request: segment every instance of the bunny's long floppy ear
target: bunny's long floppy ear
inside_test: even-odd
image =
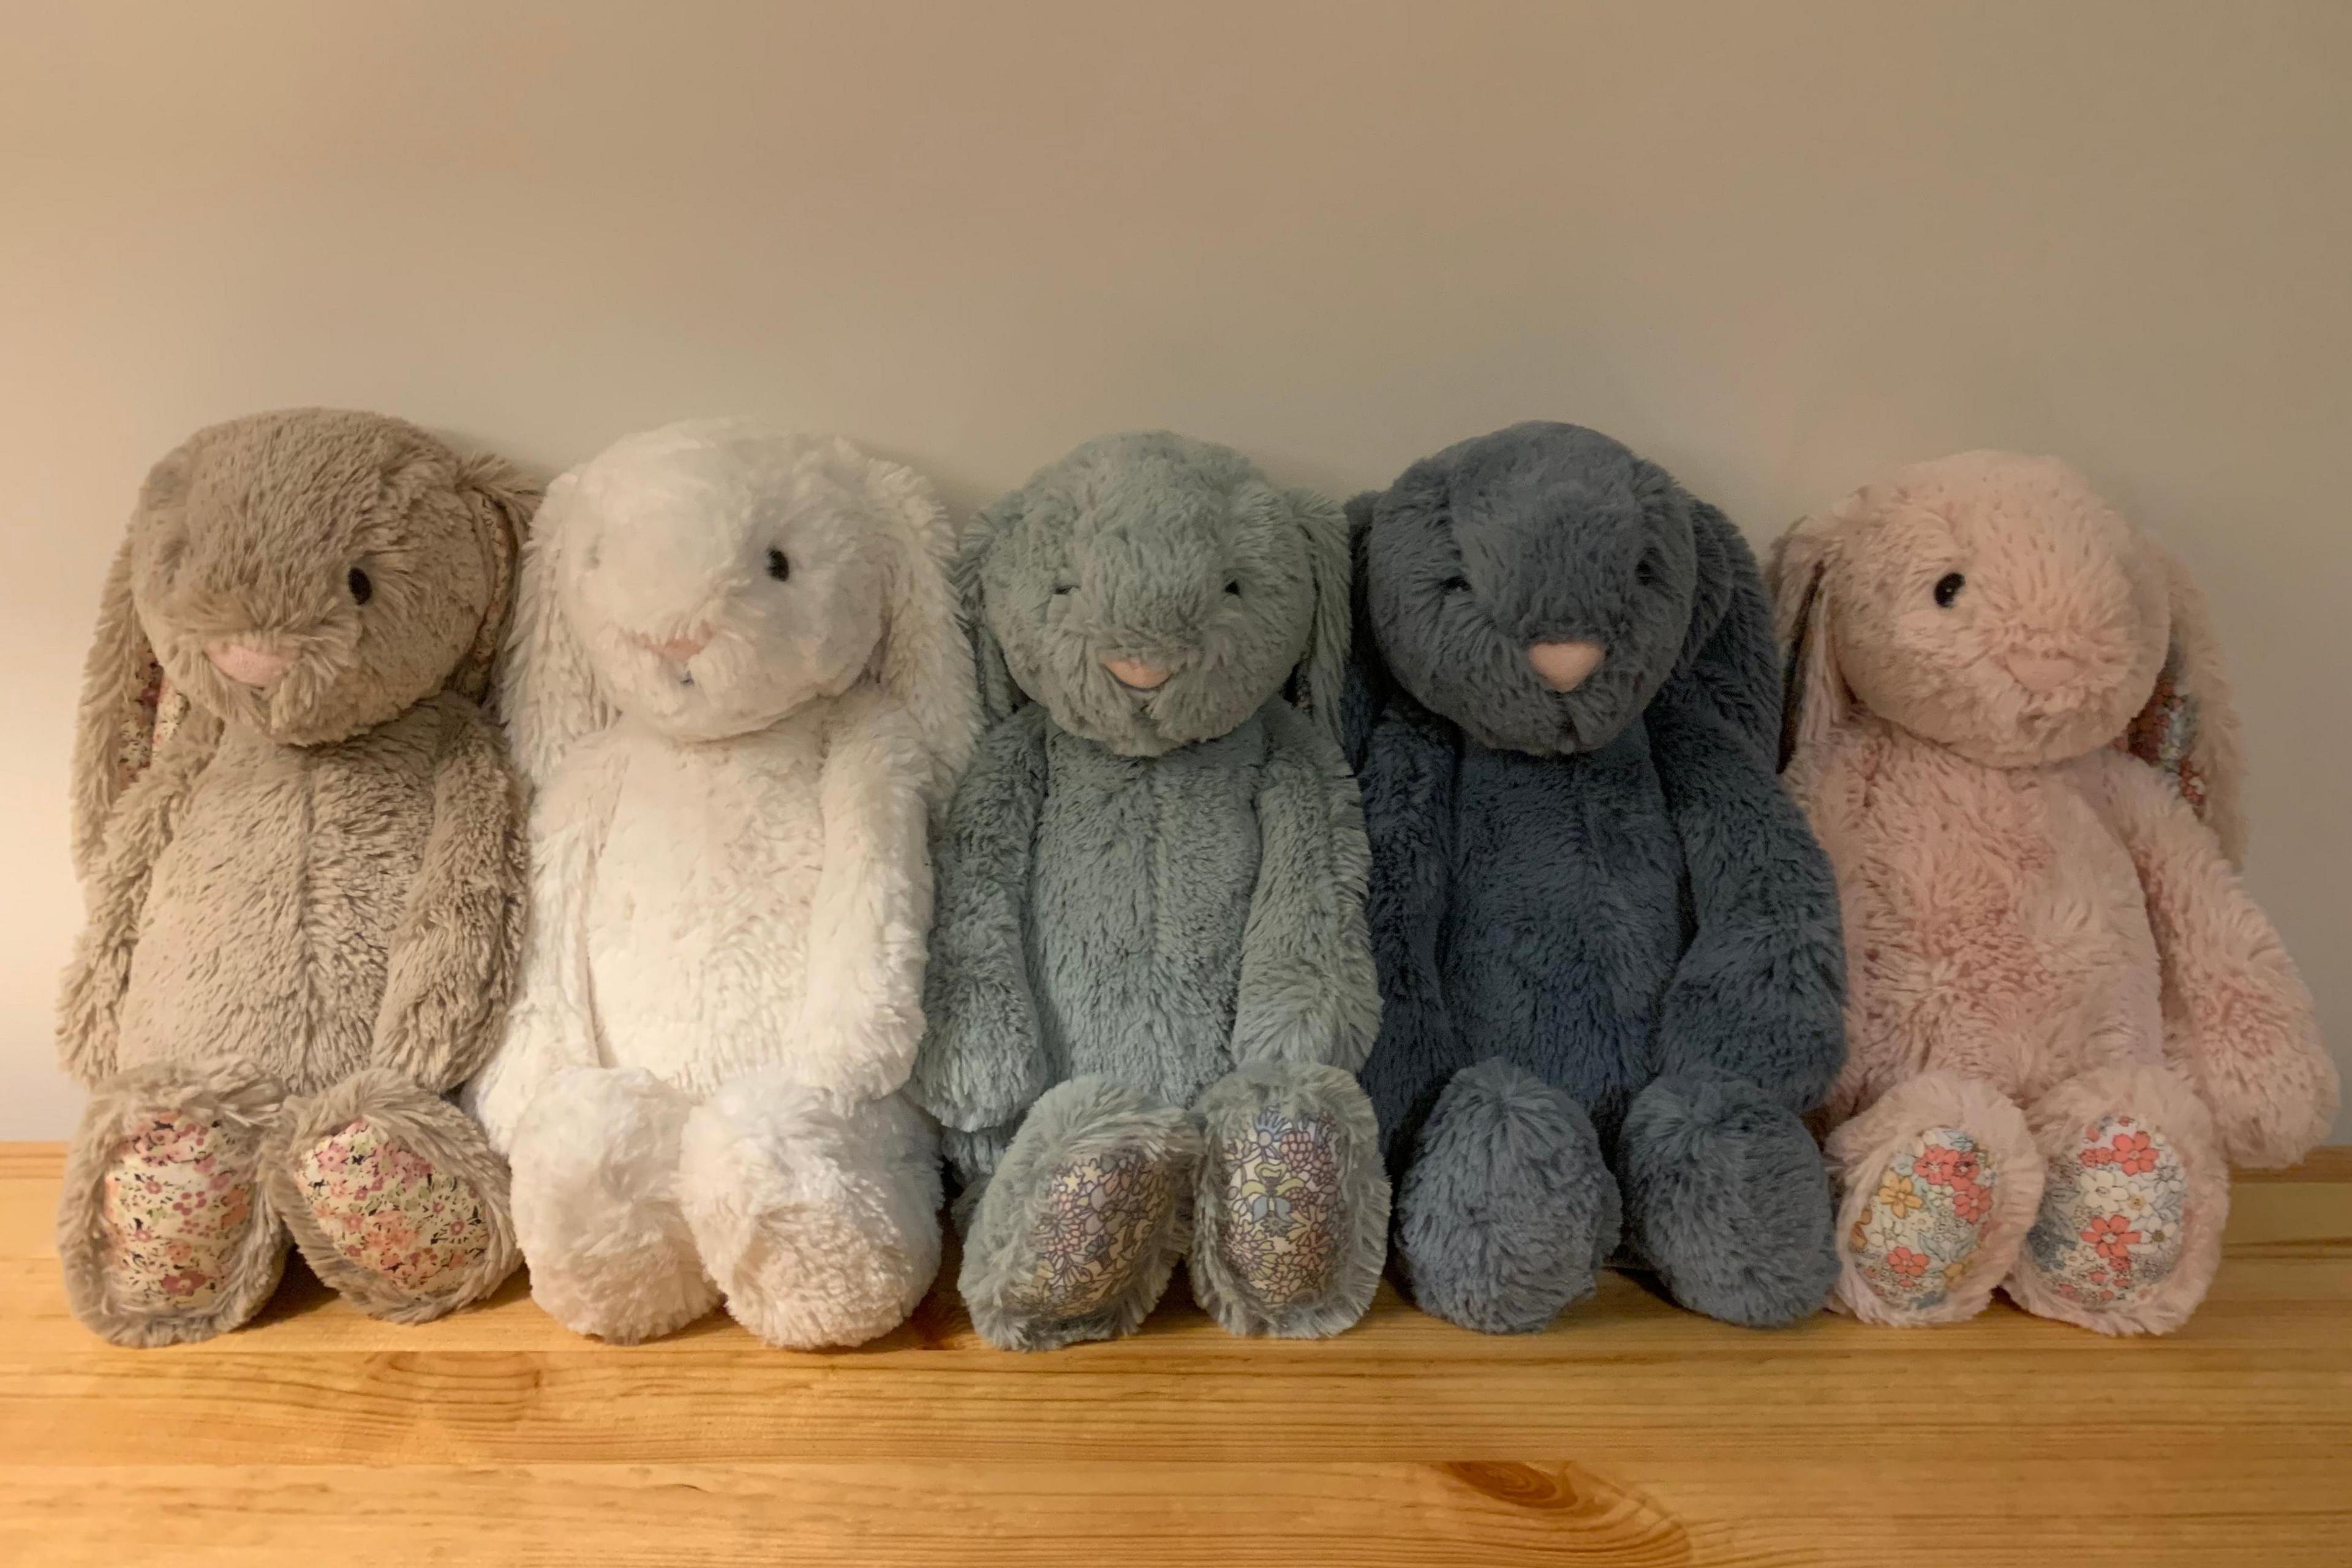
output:
[[[884,524],[893,546],[887,557],[885,626],[877,671],[879,680],[897,703],[913,718],[932,763],[932,780],[927,794],[935,816],[943,811],[973,746],[976,708],[972,655],[961,629],[957,601],[949,579],[956,563],[956,541],[943,505],[928,480],[904,466],[866,457],[844,442],[841,453],[862,466],[866,493]]]
[[[2242,807],[2243,767],[2239,719],[2225,675],[2204,596],[2183,563],[2170,552],[2148,543],[2165,575],[2169,609],[2169,640],[2166,658],[2151,697],[2116,743],[2171,778],[2184,798],[2216,834],[2232,864],[2242,862],[2247,837]]]
[[[1341,705],[1349,659],[1353,602],[1351,530],[1341,503],[1305,489],[1283,492],[1304,538],[1315,603],[1306,648],[1287,684],[1291,700],[1317,720],[1339,742],[1341,738]]]
[[[599,689],[585,649],[563,606],[564,581],[580,529],[582,500],[575,476],[567,473],[550,485],[521,549],[514,608],[497,670],[496,706],[506,725],[517,763],[533,786],[544,784],[572,743],[612,724],[617,712]]]
[[[988,622],[984,575],[991,552],[1019,518],[1024,504],[1023,492],[1013,490],[975,515],[965,528],[950,574],[957,598],[957,617],[968,641],[978,692],[982,729],[990,730],[1030,700],[1012,676],[1001,646]]]
[[[451,678],[450,688],[479,701],[490,694],[494,673],[514,605],[516,578],[524,542],[544,491],[511,465],[496,456],[479,455],[459,459],[457,486],[475,521],[492,575],[482,622],[472,647]]]
[[[1832,600],[1827,569],[1833,539],[1832,523],[1810,517],[1796,521],[1773,545],[1765,576],[1773,597],[1776,640],[1782,652],[1782,719],[1777,765],[1784,773],[1797,752],[1822,742],[1851,713],[1851,694],[1836,660],[1832,629]]]
[[[86,873],[98,855],[112,805],[149,765],[157,751],[185,727],[194,744],[200,731],[208,745],[214,727],[206,721],[188,725],[189,703],[170,683],[139,619],[131,589],[132,545],[126,536],[110,563],[103,583],[96,630],[86,658],[72,758],[71,852],[78,873]],[[144,483],[139,510],[167,503],[184,478],[187,455],[184,447],[159,463]]]
[[[1726,515],[1709,503],[1683,496],[1690,510],[1696,573],[1691,624],[1676,666],[1665,689],[1671,700],[1704,701],[1748,739],[1760,756],[1769,757],[1780,727],[1782,710],[1772,645],[1770,612],[1752,552]]]

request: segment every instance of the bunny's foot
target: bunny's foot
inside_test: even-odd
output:
[[[429,1321],[489,1294],[513,1271],[519,1258],[508,1211],[508,1173],[478,1125],[452,1104],[394,1072],[371,1068],[317,1096],[289,1100],[264,1153],[263,1166],[273,1202],[315,1274],[366,1313],[400,1323]]]
[[[1486,1332],[1532,1332],[1545,1328],[1567,1307],[1593,1294],[1599,1271],[1621,1233],[1620,1194],[1587,1112],[1564,1091],[1498,1059],[1465,1068],[1447,1084],[1411,1147],[1397,1198],[1396,1246],[1401,1273],[1413,1300],[1423,1310]]]
[[[1231,1074],[1206,1092],[1197,1109],[1205,1131],[1205,1154],[1197,1179],[1190,1273],[1196,1300],[1229,1332],[1285,1337],[1327,1337],[1360,1321],[1376,1291],[1385,1252],[1390,1210],[1389,1186],[1380,1161],[1377,1122],[1370,1102],[1353,1076],[1330,1066],[1251,1067]]]
[[[513,1223],[531,1275],[533,1298],[547,1312],[577,1331],[621,1343],[634,1343],[677,1330],[708,1313],[718,1302],[718,1290],[705,1272],[676,1192],[682,1131],[693,1104],[684,1094],[641,1069],[572,1068],[553,1078],[536,1094],[517,1129],[511,1152]]]
[[[69,1304],[79,1321],[116,1344],[144,1347],[206,1339],[249,1321],[275,1289],[284,1262],[285,1237],[258,1175],[267,1124],[278,1111],[279,1087],[231,1071],[163,1067],[129,1071],[99,1089],[86,1111],[72,1147],[61,1197],[58,1239]]]
[[[772,1074],[734,1081],[693,1112],[686,1124],[678,1182],[681,1203],[703,1259],[735,1320],[769,1344],[791,1348],[856,1345],[895,1329],[920,1300],[938,1270],[940,1255],[938,1148],[932,1126],[902,1095],[851,1105]]]
[[[2012,1265],[2041,1200],[2043,1167],[2021,1111],[1988,1081],[1938,1071],[1906,1081],[1831,1135],[1826,1150],[1843,1194],[1837,1223],[1841,1271],[1832,1305],[1867,1321],[1906,1325],[1957,1321],[1979,1313]]]
[[[2033,1108],[2032,1123],[2049,1171],[2039,1213],[2005,1289],[2027,1310],[2111,1334],[2170,1332],[2200,1303],[2216,1268],[2228,1204],[2227,1173],[2216,1143],[2210,1114],[2185,1082],[2163,1067],[2134,1066],[2102,1069],[2060,1085]]]
[[[1182,1109],[1152,1105],[1141,1092],[1101,1079],[1081,1077],[1058,1086],[1038,1099],[982,1193],[968,1235],[959,1284],[978,1331],[992,1343],[1008,1349],[1042,1349],[1130,1333],[1155,1306],[1189,1240],[1191,1188],[1201,1156],[1200,1133]]]
[[[1752,1328],[1790,1323],[1819,1310],[1828,1297],[1837,1274],[1830,1188],[1819,1149],[1793,1111],[1753,1085],[1727,1076],[1680,1074],[1655,1080],[1634,1098],[1621,1131],[1619,1168],[1626,1205],[1628,1242],[1680,1303],[1713,1317]]]

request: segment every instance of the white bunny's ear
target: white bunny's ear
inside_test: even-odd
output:
[[[2242,862],[2247,828],[2242,810],[2243,761],[2239,721],[2203,595],[2182,561],[2152,542],[2147,543],[2164,573],[2170,615],[2168,652],[2152,694],[2116,744],[2171,778],[2184,798],[2215,833],[2232,864]]]
[[[566,576],[577,564],[571,559],[581,531],[583,501],[575,475],[566,474],[550,485],[524,544],[514,609],[498,673],[497,708],[506,725],[517,763],[534,787],[543,784],[574,742],[610,725],[618,714],[598,688],[586,651],[564,607]]]
[[[914,722],[930,757],[933,773],[926,793],[935,817],[944,811],[956,782],[971,756],[978,718],[972,648],[961,630],[951,580],[957,541],[943,504],[929,482],[908,467],[865,456],[845,440],[838,445],[842,457],[862,472],[866,495],[893,547],[886,553],[885,620],[877,674],[882,686]]]
[[[1805,518],[1793,524],[1773,545],[1766,568],[1766,585],[1773,599],[1776,637],[1784,651],[1782,721],[1777,766],[1784,773],[1799,751],[1822,742],[1850,715],[1853,699],[1836,658],[1832,626],[1833,605],[1828,569],[1842,507],[1829,519]]]

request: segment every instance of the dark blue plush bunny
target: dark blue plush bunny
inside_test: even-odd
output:
[[[1412,467],[1391,489],[1350,502],[1358,605],[1344,742],[1360,777],[1373,855],[1370,910],[1384,1008],[1378,1045],[1363,1074],[1397,1178],[1395,1254],[1410,1291],[1423,1310],[1492,1332],[1538,1330],[1593,1289],[1597,1269],[1620,1243],[1685,1306],[1744,1325],[1787,1322],[1820,1308],[1834,1276],[1829,1187],[1817,1147],[1799,1118],[1824,1096],[1843,1057],[1843,956],[1836,889],[1827,860],[1774,775],[1781,705],[1768,604],[1750,550],[1724,516],[1612,439],[1571,425],[1530,422],[1454,446]]]

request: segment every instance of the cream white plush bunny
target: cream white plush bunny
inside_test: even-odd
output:
[[[972,672],[945,574],[954,541],[940,503],[922,479],[841,441],[728,423],[688,423],[628,437],[554,483],[527,557],[501,695],[518,763],[532,784],[533,895],[523,984],[502,1047],[467,1098],[512,1165],[515,1223],[540,1304],[576,1331],[626,1343],[669,1331],[706,1313],[718,1300],[763,1341],[790,1347],[857,1343],[890,1330],[923,1295],[938,1266],[936,1131],[898,1092],[916,1055],[931,897],[927,831],[970,751],[976,713]]]

